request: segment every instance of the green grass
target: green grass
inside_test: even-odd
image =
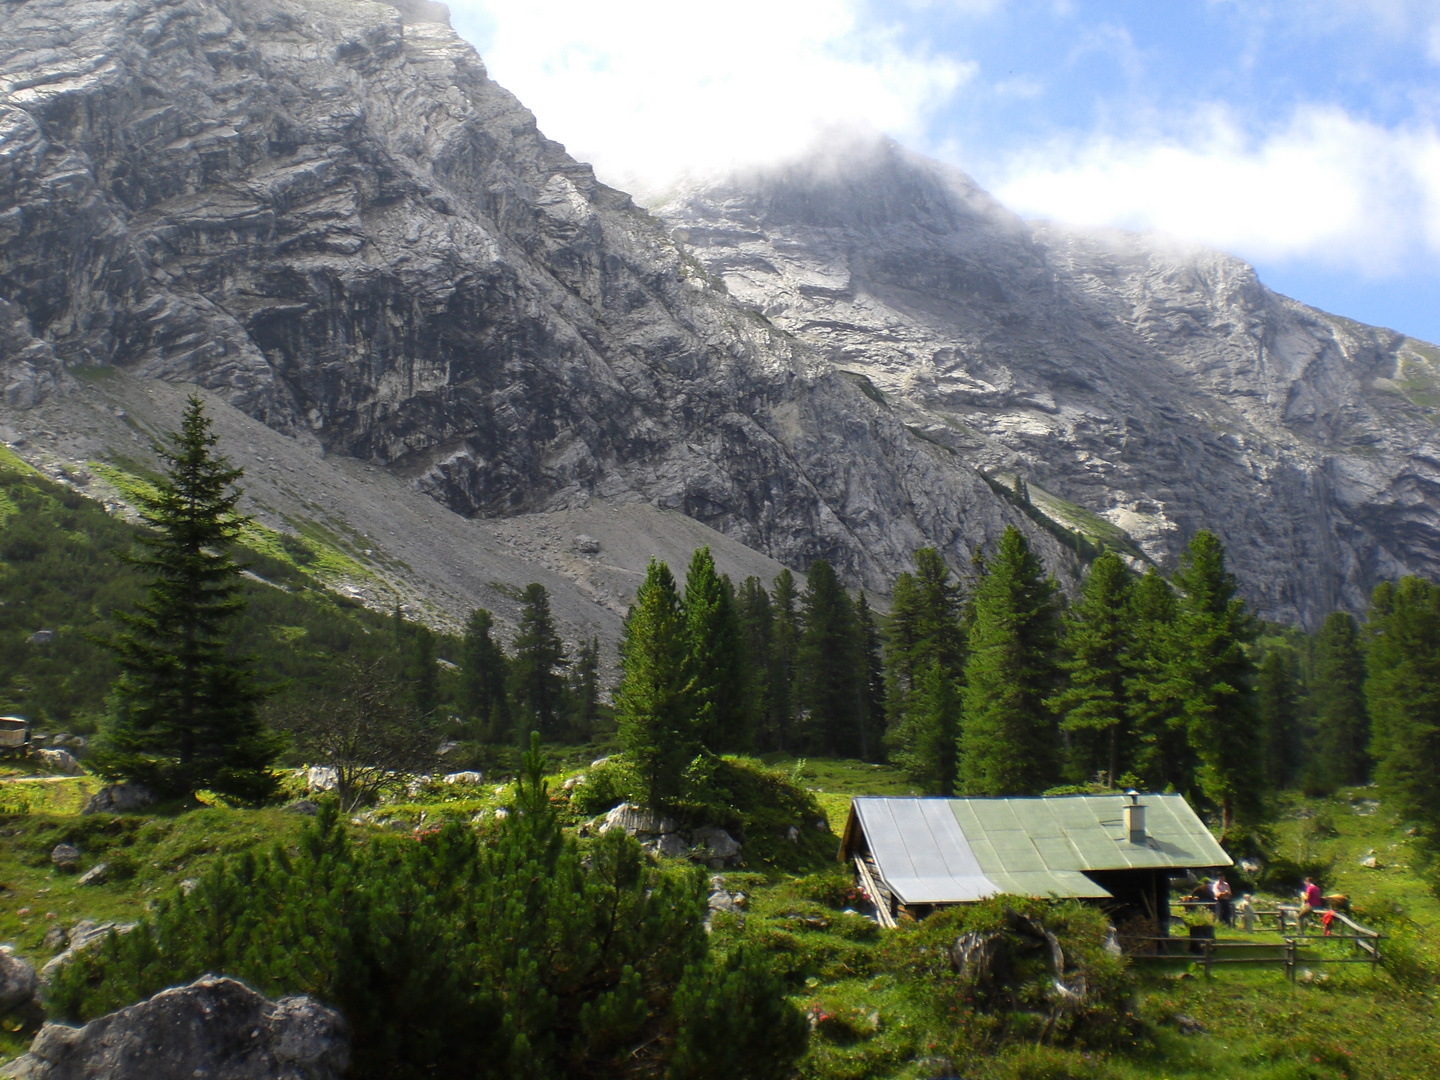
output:
[[[818,1019],[800,1074],[806,1080],[909,1080],[929,1075],[940,1055],[951,1059],[955,1074],[977,1080],[1062,1080],[1072,1078],[1197,1080],[1218,1076],[1268,1080],[1419,1080],[1440,1075],[1440,904],[1429,891],[1410,837],[1369,788],[1316,800],[1288,794],[1278,801],[1272,835],[1273,873],[1261,900],[1290,897],[1286,867],[1324,867],[1323,887],[1349,895],[1356,919],[1387,932],[1385,967],[1324,965],[1325,943],[1310,947],[1300,964],[1322,978],[1290,985],[1279,966],[1216,969],[1211,979],[1183,958],[1165,968],[1132,965],[1133,986],[1108,1035],[1061,1046],[1037,1044],[1035,1022],[1020,1014],[1004,1021],[971,1010],[943,958],[963,911],[888,932],[845,909],[858,905],[850,874],[832,857],[850,800],[857,795],[913,793],[903,773],[861,762],[768,755],[763,762],[810,791],[832,826],[807,849],[808,864],[789,873],[756,856],[726,875],[726,888],[745,894],[745,919],[718,914],[713,933],[723,946],[743,940],[769,953],[796,1003]],[[156,895],[226,854],[291,842],[302,819],[278,810],[204,809],[182,814],[79,817],[76,811],[97,781],[87,777],[54,784],[0,784],[0,801],[16,789],[40,792],[27,813],[0,805],[0,936],[38,964],[49,957],[42,944],[47,928],[85,918],[133,921]],[[356,816],[356,830],[407,830],[451,819],[484,825],[514,796],[512,786],[489,777],[482,785],[422,784]],[[562,784],[615,747],[601,743],[552,749],[550,789],[567,822],[577,825],[592,816],[571,811]],[[49,851],[63,839],[82,850],[82,869],[104,859],[120,869],[105,885],[84,887],[49,864]],[[0,1053],[19,1053],[25,1039],[0,1031]],[[1205,1031],[1185,1034],[1178,1017],[1193,1018]],[[1361,868],[1360,859],[1374,848],[1381,868]],[[1243,933],[1221,929],[1220,941],[1245,940]],[[1278,941],[1273,932],[1255,932],[1251,940]]]

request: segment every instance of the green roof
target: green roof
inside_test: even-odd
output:
[[[860,831],[886,885],[905,903],[951,903],[975,900],[998,893],[1066,897],[1109,897],[1087,872],[1139,869],[1180,869],[1227,866],[1232,862],[1181,795],[1143,795],[1147,834],[1142,842],[1131,842],[1124,819],[1125,796],[1118,794],[1024,798],[912,799],[860,797],[853,800],[845,841],[847,855],[853,850]]]

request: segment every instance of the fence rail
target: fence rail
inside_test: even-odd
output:
[[[1297,935],[1283,937],[1281,942],[1253,941],[1216,941],[1210,938],[1185,938],[1165,936],[1127,938],[1129,942],[1151,942],[1157,946],[1154,954],[1130,954],[1133,961],[1172,961],[1187,957],[1198,958],[1207,979],[1213,966],[1244,964],[1259,966],[1272,964],[1282,966],[1289,981],[1295,982],[1298,964],[1319,965],[1365,963],[1375,971],[1382,961],[1381,942],[1387,936],[1359,924],[1337,912],[1337,919],[1355,932],[1347,934]],[[1353,956],[1300,956],[1300,950],[1322,943],[1351,941]]]

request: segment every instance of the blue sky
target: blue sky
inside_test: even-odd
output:
[[[871,128],[963,169],[1023,216],[1156,230],[1228,250],[1254,263],[1265,283],[1300,300],[1354,318],[1440,342],[1440,0],[895,0],[741,0],[701,5],[659,0],[453,0],[454,24],[482,52],[493,75],[534,110],[543,130],[595,165],[604,179],[643,195],[662,192],[682,175],[795,155],[837,124]]]

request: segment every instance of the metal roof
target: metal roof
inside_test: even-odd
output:
[[[963,799],[859,797],[853,800],[845,841],[847,853],[854,847],[854,825],[859,827],[884,882],[904,903],[949,903],[971,901],[1000,893],[1042,896],[1104,898],[1111,894],[1086,875],[1090,871],[1228,866],[1232,862],[1181,795],[1147,795],[1140,798],[1146,810],[1146,842],[1131,844],[1122,812],[1127,797],[1117,795]]]

